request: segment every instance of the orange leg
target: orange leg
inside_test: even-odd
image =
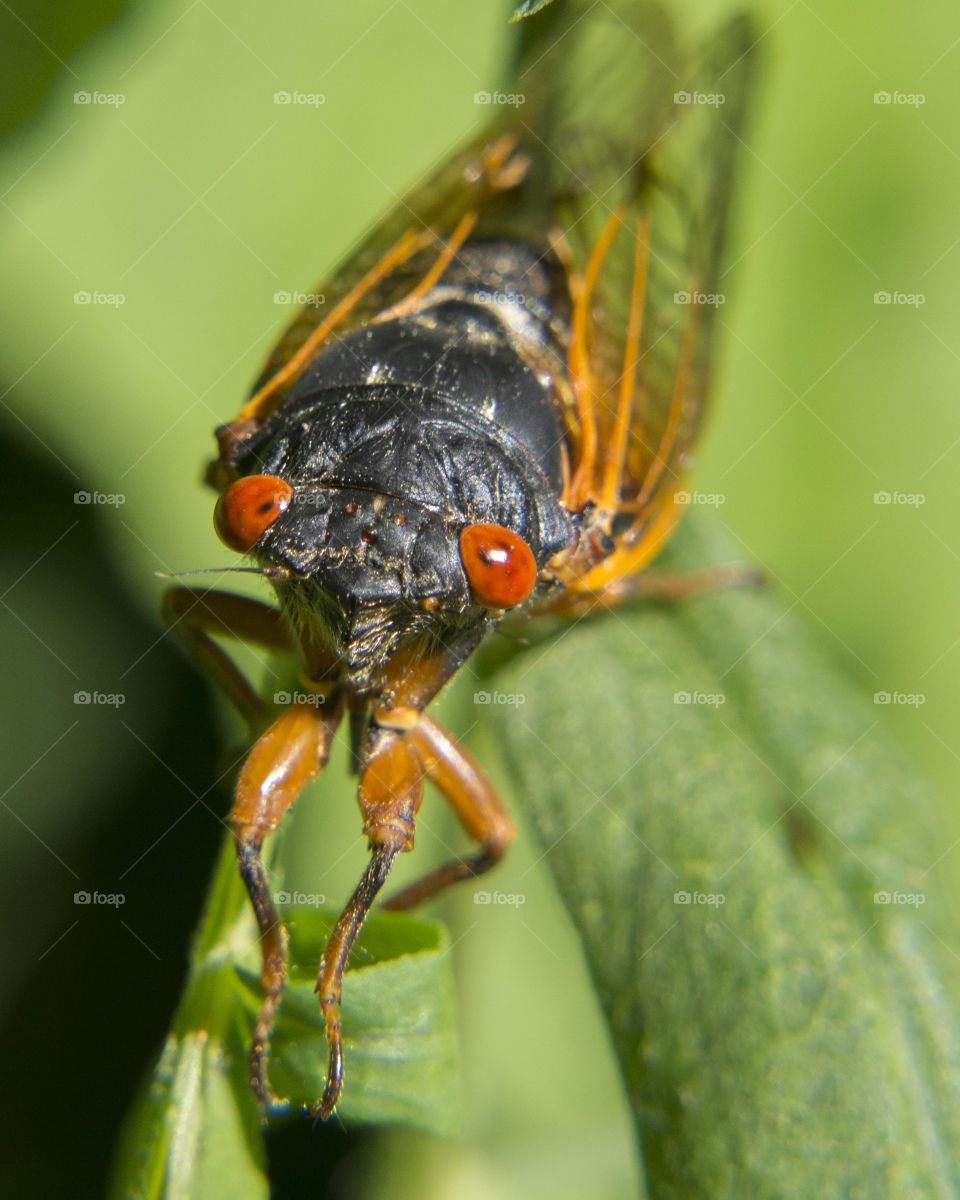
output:
[[[230,815],[239,867],[252,904],[259,929],[262,958],[261,982],[264,994],[255,1028],[250,1058],[250,1074],[253,1090],[268,1111],[282,1110],[287,1102],[277,1098],[268,1081],[268,1061],[270,1040],[287,973],[287,934],[275,908],[261,854],[263,839],[277,828],[282,817],[304,787],[327,763],[331,743],[340,717],[340,708],[328,715],[309,705],[294,705],[279,716],[254,745],[241,770]]]
[[[261,727],[267,715],[267,707],[227,653],[213,639],[214,635],[252,641],[272,651],[292,653],[294,648],[289,631],[279,611],[252,599],[212,589],[177,587],[167,591],[163,600],[163,618],[188,651],[254,731]]]
[[[453,883],[480,875],[500,860],[514,836],[514,827],[497,794],[477,763],[454,739],[450,734],[428,716],[422,714],[414,727],[404,735],[422,765],[423,770],[451,806],[466,831],[483,849],[475,857],[444,864],[391,898],[383,907],[392,910],[406,909],[427,899]]]
[[[453,807],[468,833],[484,847],[478,856],[443,866],[391,899],[384,907],[393,910],[410,907],[454,882],[480,874],[498,860],[513,837],[513,826],[493,789],[471,757],[437,724],[422,713],[413,729],[373,728],[359,786],[359,801],[372,851],[370,863],[327,942],[317,986],[328,1039],[329,1059],[326,1088],[313,1113],[322,1119],[331,1116],[338,1102],[343,1076],[343,1051],[339,1009],[344,972],[353,943],[373,903],[386,880],[396,854],[412,849],[415,817],[421,803],[424,775],[430,778]]]
[[[364,831],[371,844],[372,857],[364,874],[337,923],[326,946],[316,989],[325,1021],[329,1058],[326,1087],[313,1113],[324,1120],[333,1113],[340,1095],[343,1073],[343,1051],[339,1008],[342,990],[342,978],[353,943],[377,895],[385,882],[396,853],[412,849],[414,834],[414,818],[421,802],[423,789],[423,770],[401,734],[395,731],[374,729],[371,733],[359,782],[358,798],[364,821]]]
[[[339,1008],[341,999],[343,973],[355,939],[376,897],[386,880],[398,849],[390,846],[375,846],[369,864],[332,933],[325,949],[316,990],[324,1017],[329,1053],[327,1079],[322,1097],[311,1113],[321,1119],[328,1119],[333,1113],[339,1100],[343,1077],[343,1050]]]
[[[306,681],[307,685],[323,695],[323,712],[313,705],[294,705],[281,714],[261,735],[249,753],[239,775],[230,816],[239,868],[254,910],[261,942],[263,1000],[258,1014],[250,1057],[251,1086],[267,1110],[283,1109],[286,1103],[278,1099],[270,1086],[267,1070],[270,1040],[287,973],[287,935],[274,906],[261,853],[265,837],[274,831],[301,790],[325,766],[342,710],[335,683]],[[279,611],[251,599],[210,589],[180,588],[171,589],[164,598],[164,617],[207,673],[254,730],[262,726],[269,710],[226,652],[213,640],[216,636],[243,638],[279,652],[294,652],[293,641]],[[308,664],[319,677],[328,673],[321,655],[308,653]]]
[[[393,899],[389,908],[409,907],[453,882],[479,874],[499,860],[513,835],[513,825],[479,767],[442,728],[419,711],[472,647],[466,645],[444,655],[423,658],[414,672],[408,663],[397,665],[398,677],[385,679],[392,702],[377,711],[363,751],[358,798],[372,852],[370,863],[333,930],[325,949],[317,986],[329,1047],[327,1083],[313,1113],[324,1119],[334,1113],[344,1076],[340,1007],[343,975],[353,944],[372,905],[387,878],[395,855],[413,847],[415,817],[422,799],[424,776],[429,777],[453,807],[468,833],[484,847],[479,855],[438,869]],[[304,683],[324,695],[323,708],[298,704],[287,709],[260,735],[241,768],[230,817],[239,867],[255,914],[261,943],[263,998],[256,1022],[250,1058],[251,1087],[268,1112],[284,1111],[289,1102],[277,1097],[268,1081],[270,1042],[287,975],[287,933],[274,905],[262,855],[263,844],[307,783],[327,764],[333,738],[344,711],[343,698],[324,655],[315,647],[306,646],[307,671],[319,681]],[[252,725],[260,723],[267,709],[214,636],[246,637],[277,651],[292,650],[291,639],[279,613],[250,599],[210,590],[176,588],[165,598],[165,615],[215,681]]]

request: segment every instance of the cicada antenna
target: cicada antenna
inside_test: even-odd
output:
[[[166,579],[178,579],[202,574],[245,573],[257,574],[265,577],[285,579],[290,577],[292,573],[286,568],[278,566],[259,567],[249,566],[227,566],[222,568],[215,568],[193,569],[179,572],[153,571],[156,577]]]

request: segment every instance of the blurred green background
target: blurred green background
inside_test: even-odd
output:
[[[229,803],[223,772],[240,731],[160,636],[158,572],[229,564],[210,527],[211,497],[199,481],[214,426],[231,416],[291,309],[282,293],[306,292],[400,193],[489,114],[473,94],[500,84],[512,33],[501,0],[452,5],[436,0],[197,3],[92,5],[67,17],[54,5],[14,3],[0,14],[3,71],[0,388],[6,544],[0,600],[6,668],[0,858],[7,1157],[23,1193],[98,1195],[117,1124],[162,1035],[183,977],[184,957]],[[942,856],[930,869],[956,895],[960,634],[955,597],[960,589],[960,369],[957,196],[960,191],[960,11],[944,1],[911,9],[797,2],[756,4],[762,59],[727,260],[713,413],[701,448],[697,490],[724,497],[716,515],[865,691],[922,695],[922,705],[877,705],[877,722],[910,750],[942,798]],[[461,994],[466,1121],[462,1143],[443,1145],[404,1135],[292,1128],[272,1139],[274,1168],[292,1196],[308,1162],[313,1194],[378,1195],[386,1178],[395,1197],[632,1196],[639,1174],[620,1085],[578,953],[538,852],[524,837],[498,874],[497,888],[528,897],[521,915],[448,901]],[[345,896],[365,858],[342,755],[300,804],[285,854],[290,887]],[[684,27],[697,28],[731,6],[690,0],[674,6]],[[450,833],[434,810],[417,840],[420,865]],[[466,730],[476,710],[457,692],[444,701],[450,724]],[[74,904],[82,890],[125,894],[121,909]],[[123,706],[75,704],[75,692],[123,693]],[[581,1082],[582,1055],[561,1052],[585,1036],[596,1068]],[[297,92],[314,102],[277,104],[274,94]],[[78,491],[123,501],[76,504]]]

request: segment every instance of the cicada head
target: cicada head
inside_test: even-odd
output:
[[[425,387],[388,385],[298,390],[236,453],[235,469],[249,470],[226,489],[217,505],[215,525],[222,539],[234,549],[251,552],[263,566],[281,569],[274,582],[285,611],[299,634],[312,625],[358,685],[375,677],[378,666],[410,638],[461,640],[471,626],[481,634],[507,610],[523,604],[536,591],[543,566],[570,538],[569,524],[544,473],[509,433],[472,414],[470,409]]]

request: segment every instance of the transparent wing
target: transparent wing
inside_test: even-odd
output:
[[[569,256],[574,296],[571,366],[579,381],[572,433],[577,455],[569,502],[576,508],[589,498],[609,509],[633,511],[638,519],[629,537],[638,538],[653,509],[678,488],[703,412],[708,387],[711,337],[720,305],[719,268],[734,158],[743,117],[753,33],[743,17],[689,45],[684,44],[666,12],[657,5],[613,0],[605,5],[557,5],[552,25],[524,49],[516,87],[527,99],[520,112],[523,147],[535,158],[531,175],[539,180]]]
[[[325,298],[322,305],[307,304],[299,311],[276,344],[260,372],[250,399],[231,422],[216,431],[221,453],[207,470],[207,481],[220,491],[231,478],[229,461],[232,450],[273,411],[306,367],[331,339],[403,303],[410,303],[433,283],[483,217],[507,207],[530,163],[516,152],[516,137],[504,131],[506,122],[497,122],[485,135],[459,151],[394,207],[333,273],[314,290]]]
[[[556,299],[571,318],[569,365],[573,387],[567,415],[574,468],[566,501],[578,509],[589,499],[610,510],[634,514],[625,538],[636,541],[665,496],[676,491],[702,414],[707,388],[711,331],[716,319],[718,264],[746,85],[751,31],[743,18],[689,47],[683,43],[667,10],[643,0],[561,0],[525,23],[510,105],[500,106],[486,134],[455,154],[393,209],[318,290],[326,297],[322,307],[306,306],[286,330],[263,367],[251,400],[227,429],[229,439],[270,412],[306,365],[330,338],[401,303],[430,282],[468,236],[520,237],[562,263],[568,294]]]
[[[324,297],[323,305],[308,305],[299,311],[271,352],[255,384],[254,393],[264,386],[303,346],[318,327],[329,321],[330,315],[370,275],[376,276],[340,321],[335,321],[330,328],[362,322],[399,300],[428,268],[429,261],[437,256],[437,248],[454,228],[472,203],[481,203],[484,197],[466,184],[465,173],[481,157],[485,138],[461,150],[391,210],[336,269],[331,277],[322,281],[316,292]],[[391,262],[390,251],[400,246],[396,261]],[[409,245],[410,255],[402,252]]]

